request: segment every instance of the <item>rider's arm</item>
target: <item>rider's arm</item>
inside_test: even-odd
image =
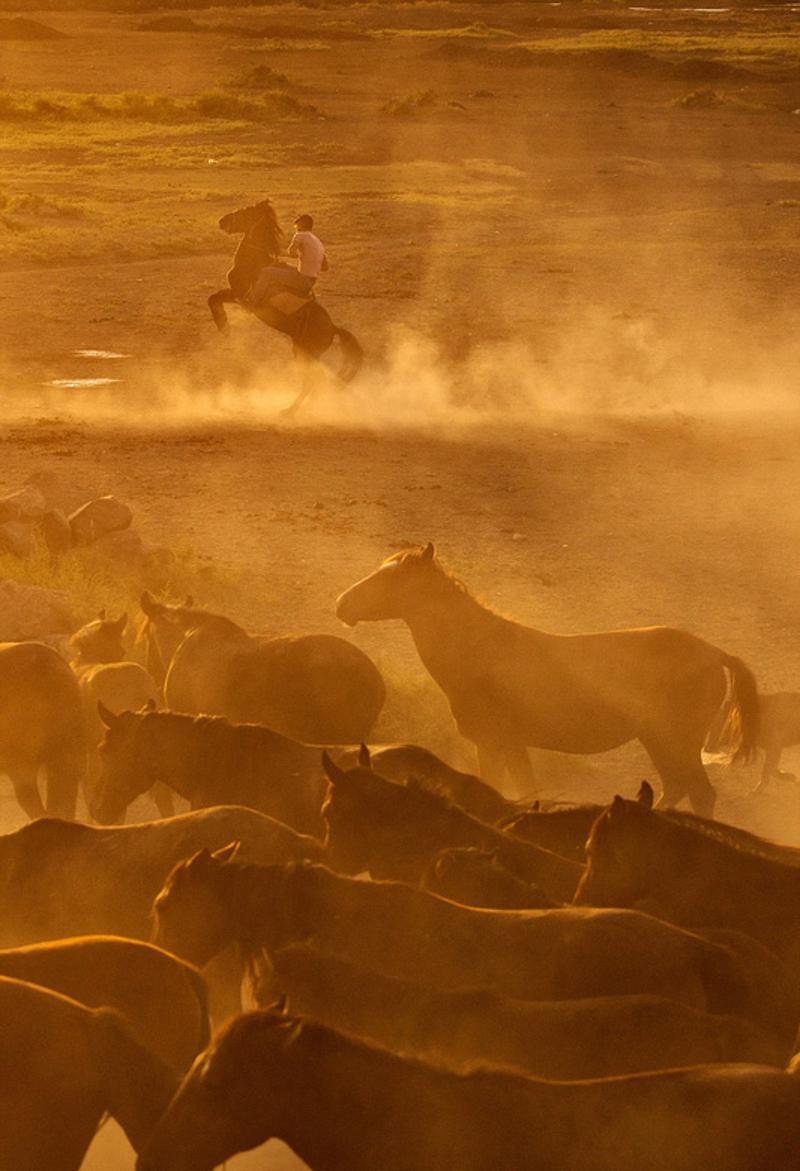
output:
[[[297,257],[299,254],[299,243],[297,238],[297,234],[294,234],[290,243],[287,252],[290,257]]]

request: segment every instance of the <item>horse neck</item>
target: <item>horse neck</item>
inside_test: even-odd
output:
[[[418,596],[407,608],[403,615],[423,664],[438,683],[443,686],[453,678],[456,683],[474,663],[477,646],[505,620],[487,609],[461,587],[442,573],[438,573],[432,580],[426,593]]]
[[[380,1160],[375,1157],[385,1139],[382,1126],[403,1100],[410,1108],[414,1101],[425,1102],[431,1091],[430,1081],[438,1079],[434,1071],[316,1025],[307,1025],[288,1051],[286,1089],[281,1112],[281,1137],[302,1160],[319,1171],[371,1171]]]
[[[178,1080],[174,1073],[161,1059],[138,1043],[114,1015],[101,1010],[95,1017],[92,1042],[98,1079],[106,1108],[116,1119],[136,1151],[140,1151],[177,1088]]]

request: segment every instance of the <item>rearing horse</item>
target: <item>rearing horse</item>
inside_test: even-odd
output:
[[[219,227],[227,233],[243,235],[227,277],[229,288],[214,292],[207,300],[215,323],[221,332],[226,332],[229,324],[224,305],[234,303],[242,306],[266,324],[292,339],[295,359],[318,361],[338,337],[344,362],[335,375],[346,384],[359,372],[363,359],[363,351],[357,339],[346,330],[334,324],[326,310],[313,297],[295,313],[282,313],[267,300],[257,307],[246,305],[244,299],[263,267],[277,264],[285,239],[270,200],[263,201],[227,214],[219,220]],[[311,386],[304,389],[289,409],[293,412],[311,392]]]
[[[460,732],[478,747],[482,778],[500,786],[506,769],[522,794],[530,790],[533,780],[527,746],[571,753],[601,753],[637,738],[645,747],[663,782],[662,803],[674,806],[687,794],[697,814],[711,816],[716,795],[702,764],[701,753],[711,721],[726,698],[726,674],[730,681],[727,742],[733,741],[739,757],[751,754],[758,731],[758,704],[754,676],[740,660],[685,631],[658,627],[564,636],[527,627],[489,611],[438,563],[432,543],[424,549],[401,552],[338,597],[336,615],[349,626],[363,620],[402,619],[407,623],[423,663],[445,693]]]

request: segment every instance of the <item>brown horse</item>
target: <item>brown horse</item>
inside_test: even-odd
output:
[[[498,911],[465,907],[400,883],[363,881],[339,875],[320,865],[250,866],[204,851],[175,867],[155,901],[155,943],[200,966],[235,942],[251,960],[259,961],[262,953],[302,939],[390,976],[446,988],[486,986],[520,999],[562,999],[643,992],[668,997],[704,1010],[749,1015],[750,1002],[739,961],[728,949],[650,917],[630,911],[588,911],[576,908],[541,911]]]
[[[441,793],[475,817],[489,824],[496,824],[502,819],[512,817],[524,812],[527,807],[506,798],[496,789],[475,775],[457,770],[423,747],[412,744],[396,744],[376,747],[370,750],[373,766],[381,776],[404,784],[411,777],[423,787]],[[338,763],[344,767],[349,767],[357,763],[357,750],[351,750],[338,756]]]
[[[460,1074],[393,1054],[317,1023],[269,1012],[256,1012],[231,1021],[185,1079],[139,1159],[138,1171],[209,1171],[240,1151],[279,1137],[314,1171],[525,1171],[568,1168],[572,1171],[687,1171],[719,1167],[729,1171],[797,1171],[800,1164],[800,1079],[781,1070],[749,1065],[704,1066],[595,1080],[560,1082],[532,1079],[512,1070],[479,1069]]]
[[[762,791],[773,777],[792,781],[796,779],[793,775],[780,769],[780,760],[784,749],[800,744],[800,694],[792,692],[780,692],[759,695],[760,726],[757,744],[765,752],[759,782],[756,788],[756,793]]]
[[[257,724],[233,725],[223,717],[194,716],[145,708],[138,712],[129,711],[116,715],[100,704],[100,715],[106,730],[100,749],[101,770],[92,811],[95,820],[105,823],[121,821],[130,802],[157,782],[169,786],[195,808],[234,804],[258,810],[302,833],[321,838],[324,828],[320,810],[327,786],[318,750],[289,739]]]
[[[557,905],[538,885],[519,878],[503,865],[496,851],[471,847],[452,847],[441,850],[431,861],[423,873],[420,882],[422,889],[464,905],[500,909],[551,909]]]
[[[69,819],[74,819],[78,790],[86,772],[86,738],[80,689],[72,670],[56,651],[40,642],[0,643],[0,772],[9,775],[17,799],[25,814],[32,819],[49,814]],[[47,792],[44,804],[39,791],[38,774],[41,769],[46,774]]]
[[[178,1086],[178,1078],[164,1062],[133,1038],[117,1014],[107,1009],[94,1010],[46,988],[4,976],[0,980],[0,1016],[3,1036],[0,1051],[0,1168],[7,1171],[78,1171],[104,1114],[109,1113],[121,1125],[134,1149],[139,1151]]]
[[[385,701],[385,685],[375,665],[360,649],[343,639],[323,634],[262,639],[250,635],[230,619],[193,606],[158,603],[145,591],[140,601],[146,619],[147,665],[154,678],[163,684],[165,704],[172,711],[225,716],[237,723],[260,723],[293,740],[320,744],[352,744],[366,739]]]
[[[521,793],[530,789],[533,781],[527,746],[572,753],[600,753],[637,738],[646,748],[664,784],[662,802],[672,806],[688,795],[694,809],[705,816],[712,813],[715,795],[702,763],[701,752],[710,724],[726,697],[726,675],[730,682],[730,726],[738,756],[749,754],[755,748],[758,714],[755,680],[742,661],[683,631],[659,627],[570,636],[555,635],[521,625],[487,609],[438,563],[432,543],[422,549],[398,553],[339,597],[336,615],[350,627],[360,621],[402,619],[407,623],[423,663],[447,696],[460,732],[477,745],[482,777],[500,785],[506,768]]]
[[[369,754],[364,750],[360,767],[345,771],[327,757],[323,757],[330,787],[322,808],[327,830],[326,842],[332,864],[349,874],[368,869],[373,878],[417,883],[438,851],[449,846],[476,846],[495,851],[500,861],[518,877],[541,887],[556,902],[571,901],[583,872],[582,865],[562,858],[477,820],[445,798],[410,781],[404,786],[383,778],[369,768]]]
[[[105,935],[93,935],[43,943],[0,951],[0,976],[23,980],[51,989],[90,1007],[109,1007],[121,1013],[135,1038],[181,1075],[186,1070],[198,1052],[207,1046],[209,1035],[207,993],[203,979],[196,970],[173,956],[147,943]]]
[[[127,660],[123,636],[127,623],[126,613],[116,620],[108,619],[103,609],[96,619],[83,626],[70,639],[69,646],[73,656],[72,666],[80,683],[89,752],[89,781],[87,787],[87,804],[91,810],[95,802],[99,770],[97,747],[103,735],[104,727],[98,708],[99,703],[113,713],[136,710],[149,703],[160,705],[160,692],[153,679],[143,667]],[[175,812],[173,795],[165,785],[157,783],[153,787],[152,796],[161,817],[172,817]]]
[[[320,844],[255,811],[229,805],[179,815],[173,818],[118,827],[101,827],[43,818],[10,834],[0,835],[0,944],[6,947],[77,935],[110,934],[146,940],[151,930],[151,904],[175,863],[205,847],[214,850],[236,839],[242,841],[241,857],[267,863],[322,857]]]
[[[777,1066],[785,1064],[791,1047],[773,1040],[750,1022],[737,1017],[711,1015],[667,999],[641,995],[538,1002],[515,1000],[484,988],[445,990],[387,977],[305,944],[295,944],[271,954],[271,972],[258,997],[264,1007],[285,995],[291,1010],[393,1050],[454,1068],[484,1064],[511,1066],[535,1076],[568,1080],[612,1076],[646,1070],[722,1061],[749,1061]]]
[[[278,265],[285,238],[269,200],[262,201],[227,214],[218,221],[220,229],[230,235],[243,235],[227,277],[229,288],[212,293],[207,301],[214,321],[221,333],[227,332],[229,326],[225,304],[236,304],[251,312],[263,322],[291,339],[296,360],[318,362],[338,337],[343,364],[335,375],[344,383],[351,381],[360,370],[363,359],[362,347],[352,333],[333,323],[329,315],[312,294],[308,299],[280,293],[256,305],[248,304],[247,296],[263,267]],[[312,387],[307,386],[290,407],[288,413],[293,412],[310,395]]]
[[[644,902],[668,920],[687,927],[723,927],[750,935],[785,960],[795,972],[800,972],[800,869],[738,847],[732,843],[618,796],[593,826],[587,845],[589,863],[576,895],[576,904],[603,906],[631,906]]]

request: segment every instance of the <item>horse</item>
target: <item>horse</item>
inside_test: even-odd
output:
[[[9,775],[19,805],[30,820],[52,814],[69,820],[75,817],[78,790],[86,773],[86,738],[80,689],[72,670],[55,649],[38,642],[10,643],[0,643],[0,772]],[[40,769],[45,773],[47,786],[45,803],[39,791],[38,776]]]
[[[8,947],[77,935],[108,934],[146,940],[151,933],[151,904],[175,864],[204,847],[215,850],[235,839],[242,842],[241,857],[266,863],[322,857],[320,844],[253,810],[228,805],[182,814],[173,818],[124,826],[102,827],[45,818],[0,837],[0,945]]]
[[[120,1124],[134,1149],[140,1152],[149,1133],[177,1088],[178,1078],[167,1064],[132,1037],[118,1014],[108,1009],[92,1009],[50,989],[19,980],[0,976],[0,1015],[3,1037],[0,1055],[0,1167],[8,1171],[78,1171],[104,1115],[109,1113]]]
[[[327,788],[319,751],[254,724],[233,725],[224,717],[195,716],[146,707],[137,712],[129,711],[116,715],[101,703],[98,711],[106,731],[99,750],[101,770],[92,811],[95,820],[105,823],[121,821],[130,802],[157,782],[166,785],[190,802],[191,809],[232,803],[257,810],[302,833],[321,838],[324,827],[320,809]]]
[[[90,1007],[109,1007],[120,1013],[136,1039],[163,1060],[180,1076],[184,1073],[198,1052],[205,1048],[209,1039],[207,992],[203,979],[196,970],[177,958],[147,943],[106,935],[93,935],[43,943],[0,951],[0,976],[23,980],[51,989]]]
[[[342,383],[348,383],[358,374],[363,361],[363,349],[352,333],[333,323],[328,313],[314,297],[302,299],[289,294],[282,294],[256,306],[246,304],[246,297],[263,267],[277,265],[285,237],[278,224],[274,209],[268,199],[224,215],[219,221],[220,229],[230,235],[243,235],[234,257],[233,265],[227,274],[228,288],[213,293],[207,300],[216,327],[223,333],[230,327],[224,305],[233,303],[242,306],[267,325],[289,337],[292,342],[295,358],[303,362],[318,362],[338,337],[343,364],[335,374]],[[293,413],[311,393],[310,385],[301,392],[286,413]]]
[[[369,750],[374,767],[383,777],[403,784],[410,776],[423,787],[439,792],[480,820],[495,825],[504,818],[510,818],[524,812],[525,807],[507,799],[496,789],[477,776],[453,768],[429,750],[414,744],[382,745]],[[357,762],[358,750],[351,750],[338,756],[339,765],[349,767]]]
[[[502,864],[495,849],[491,851],[472,846],[445,848],[435,855],[422,874],[419,885],[426,891],[465,905],[501,909],[551,909],[557,905],[539,886],[518,877]]]
[[[260,638],[252,635],[228,618],[193,606],[190,599],[183,605],[160,604],[146,591],[141,595],[148,670],[163,687],[166,706],[173,711],[224,716],[236,723],[260,723],[293,740],[319,744],[353,744],[366,739],[385,701],[386,687],[378,670],[366,654],[342,638],[324,634]]]
[[[641,995],[538,1002],[515,1000],[484,988],[446,990],[384,976],[301,942],[271,953],[271,972],[259,994],[260,1008],[285,995],[291,1011],[354,1034],[383,1047],[455,1069],[483,1064],[512,1066],[533,1076],[566,1080],[601,1077],[711,1062],[744,1061],[783,1066],[791,1046],[779,1043],[750,1022],[738,1017],[714,1016],[663,998]]]
[[[517,877],[538,884],[550,898],[560,902],[571,901],[583,872],[582,866],[480,822],[441,796],[410,781],[404,786],[385,779],[372,771],[368,752],[364,748],[360,767],[344,771],[324,753],[323,760],[330,785],[321,810],[327,827],[326,847],[333,866],[352,874],[368,869],[373,878],[418,883],[434,856],[443,848],[454,846],[477,846],[496,851],[499,860]]]
[[[701,753],[711,721],[726,697],[726,679],[730,685],[728,726],[736,757],[745,757],[754,750],[759,720],[755,679],[741,660],[682,630],[656,627],[577,635],[556,635],[522,625],[490,611],[438,562],[431,542],[426,547],[394,554],[377,570],[339,595],[335,613],[349,627],[361,621],[400,619],[407,623],[422,661],[447,697],[460,732],[478,747],[481,777],[501,788],[506,769],[520,793],[530,790],[534,778],[527,752],[529,746],[570,753],[600,753],[637,738],[646,749],[663,783],[662,803],[673,806],[688,795],[694,809],[705,817],[712,814],[716,794],[703,767]]]
[[[154,1129],[138,1163],[138,1171],[210,1171],[236,1153],[278,1137],[313,1171],[496,1171],[539,1171],[543,1168],[567,1168],[574,1171],[682,1171],[721,1166],[728,1171],[793,1171],[800,1167],[800,1078],[782,1070],[750,1065],[709,1065],[571,1083],[533,1079],[516,1070],[479,1068],[460,1073],[391,1053],[319,1023],[264,1009],[232,1020],[192,1069]]]
[[[798,868],[754,852],[648,809],[645,805],[618,797],[594,824],[587,843],[588,864],[575,897],[576,904],[620,907],[644,903],[668,920],[689,928],[725,927],[751,936],[784,960],[795,973],[800,972],[800,877]]]
[[[72,666],[80,684],[89,752],[87,804],[91,810],[96,800],[99,766],[97,747],[103,735],[104,728],[97,705],[101,704],[113,713],[138,709],[149,703],[160,704],[160,693],[153,679],[143,667],[127,660],[123,636],[128,621],[126,613],[115,620],[108,618],[105,610],[101,610],[97,618],[81,627],[69,640],[69,648],[72,653]],[[161,818],[174,816],[175,808],[172,794],[168,787],[158,782],[152,786],[152,797]]]
[[[173,868],[154,904],[153,942],[201,968],[225,948],[237,944],[252,964],[259,964],[263,954],[301,939],[387,975],[444,988],[485,986],[519,999],[545,1000],[642,993],[664,996],[703,1010],[750,1016],[750,1001],[740,963],[731,950],[636,911],[570,908],[541,911],[501,911],[466,907],[398,882],[371,882],[334,873],[321,864],[299,863],[276,867],[240,864],[231,852],[215,857],[205,849]]]
[[[784,749],[800,744],[800,694],[791,691],[759,695],[760,727],[756,745],[765,752],[759,782],[754,792],[762,792],[773,777],[791,781],[796,779],[793,774],[780,769],[780,760]]]

